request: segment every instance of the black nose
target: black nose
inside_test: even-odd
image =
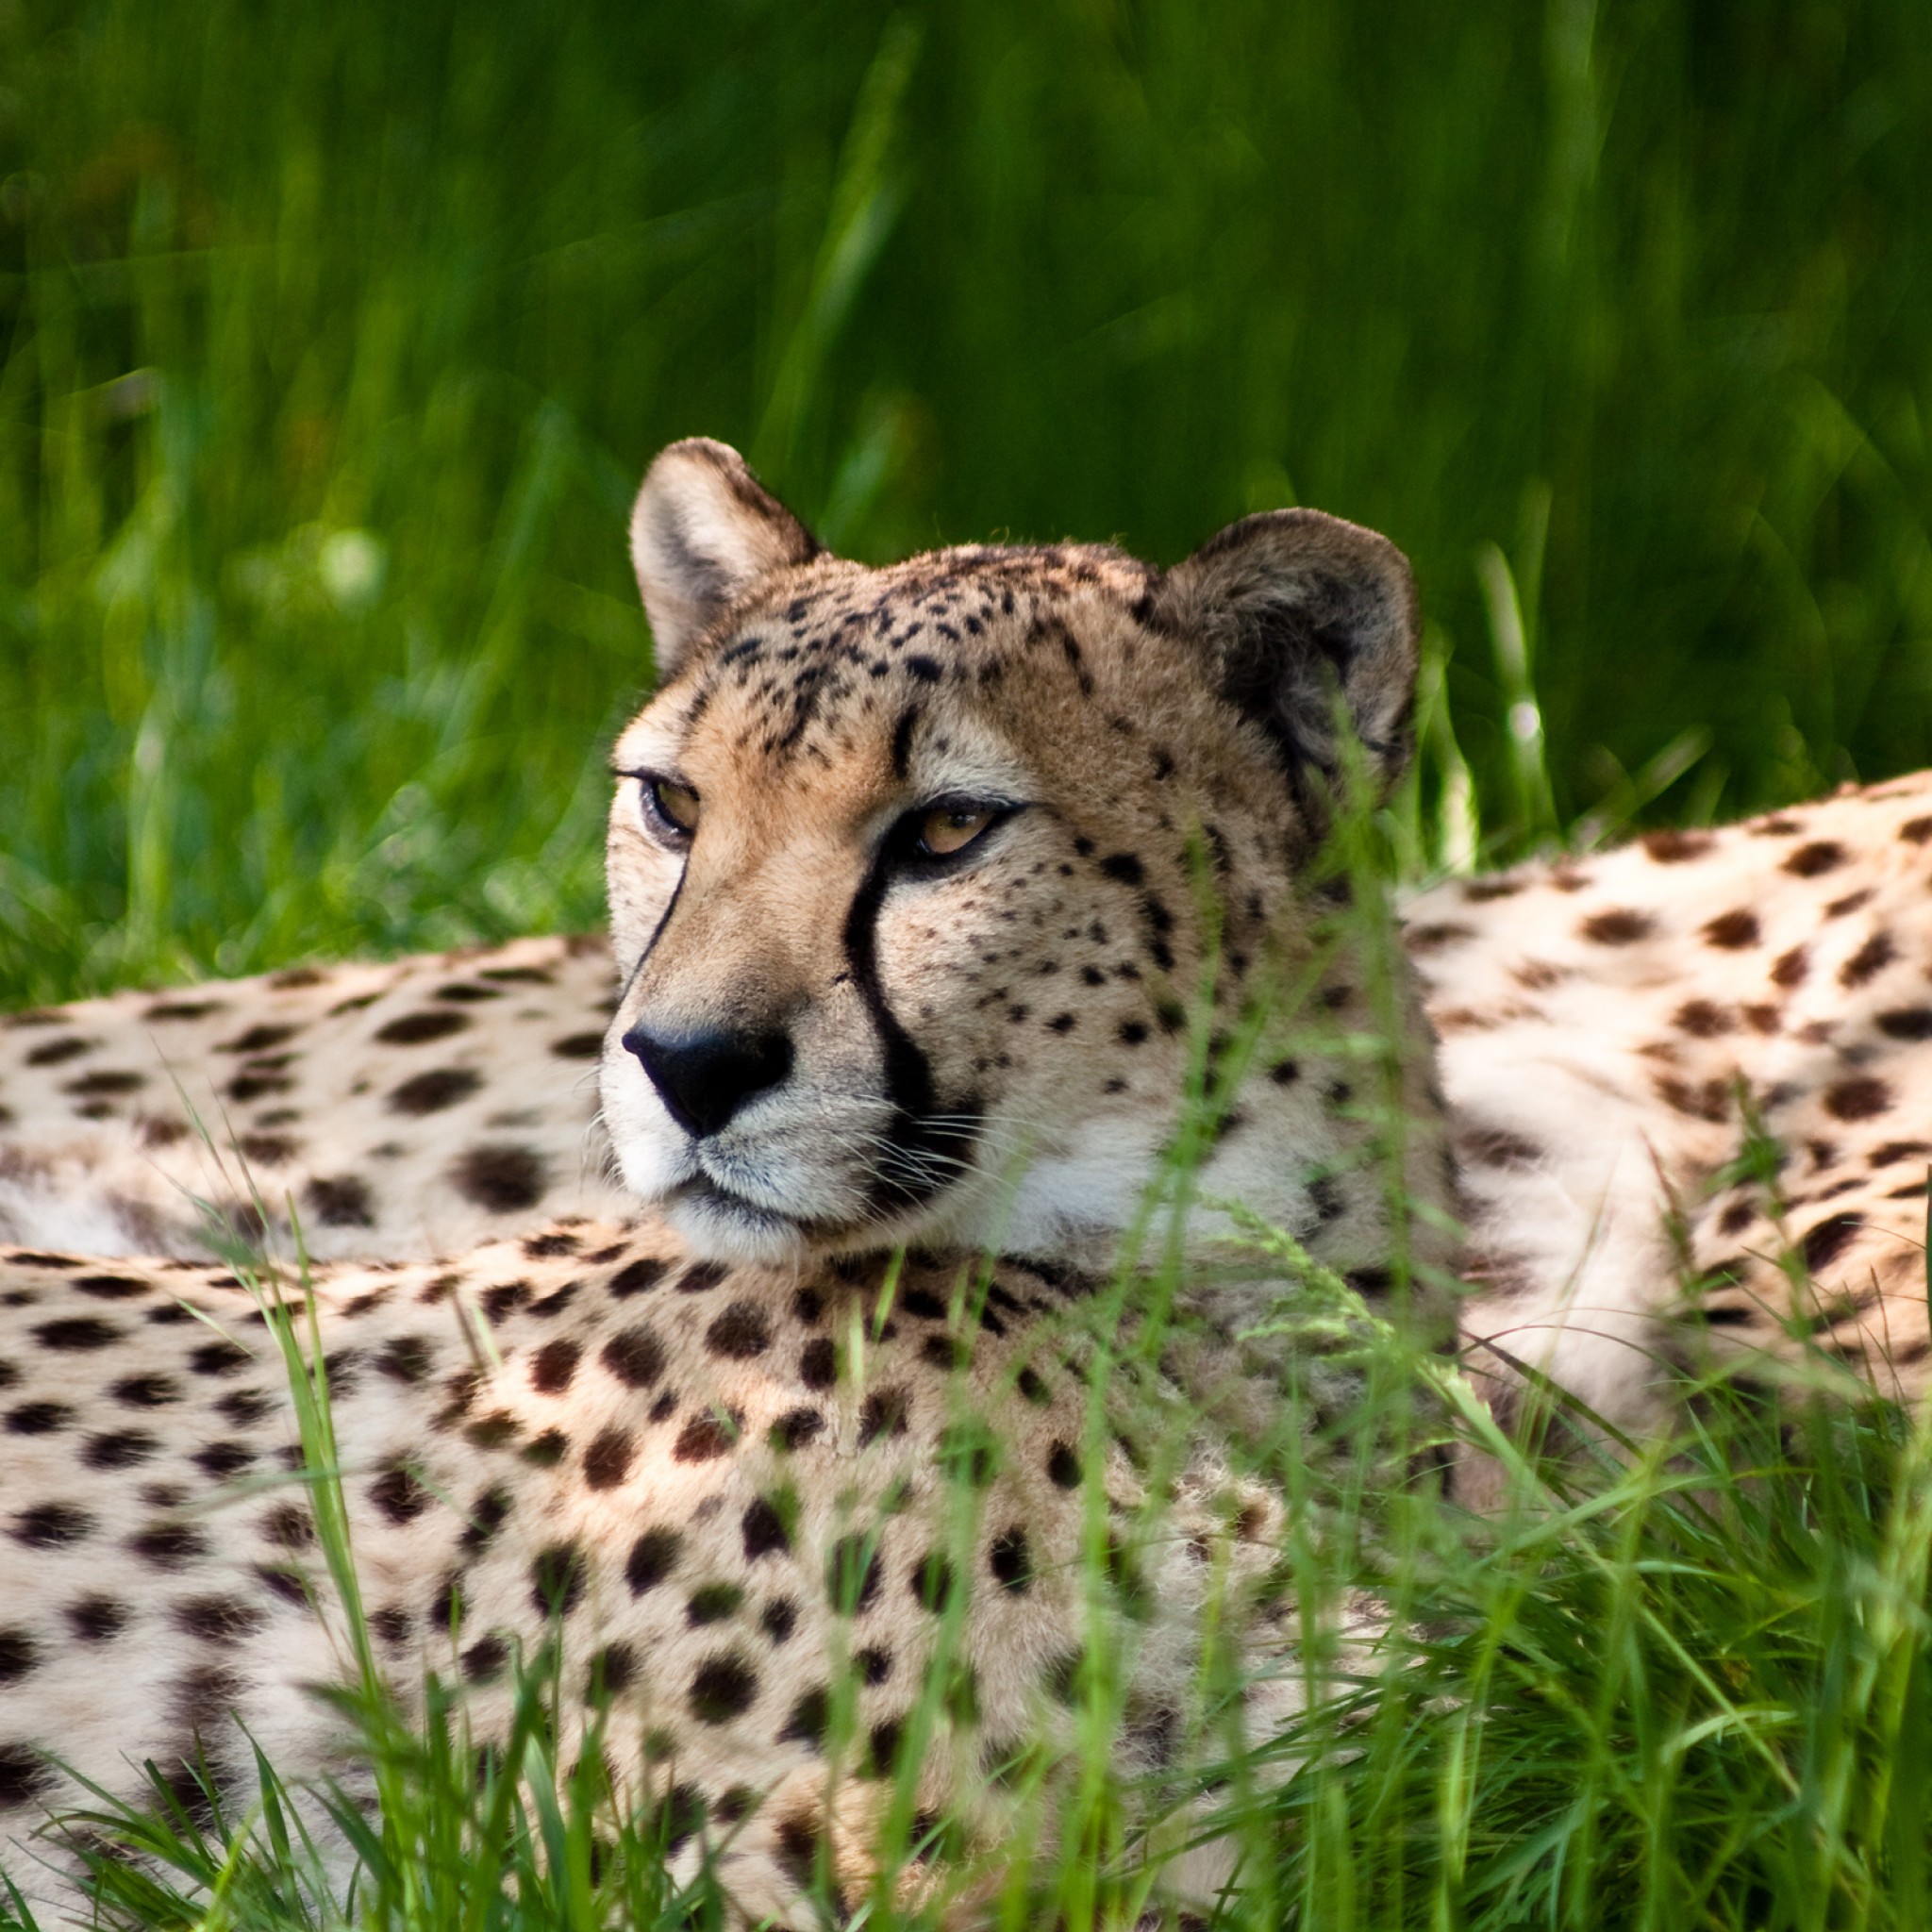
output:
[[[672,1115],[692,1135],[702,1137],[718,1131],[754,1095],[782,1082],[791,1071],[793,1046],[784,1033],[747,1035],[714,1030],[675,1035],[652,1034],[640,1023],[624,1035],[622,1044],[637,1058]]]

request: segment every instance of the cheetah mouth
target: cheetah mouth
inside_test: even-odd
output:
[[[715,1214],[725,1213],[762,1231],[776,1233],[804,1233],[815,1225],[809,1219],[794,1215],[757,1201],[706,1173],[699,1173],[678,1183],[667,1197],[667,1204],[689,1205]]]
[[[771,1259],[802,1248],[839,1248],[876,1231],[871,1223],[788,1211],[751,1197],[707,1173],[698,1173],[677,1183],[663,1198],[662,1207],[691,1241],[741,1259],[756,1254]]]

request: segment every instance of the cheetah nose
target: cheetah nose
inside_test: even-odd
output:
[[[792,1064],[792,1042],[785,1033],[748,1035],[711,1030],[675,1035],[655,1035],[639,1023],[623,1036],[622,1044],[636,1057],[673,1117],[691,1135],[701,1138],[722,1129],[751,1097],[784,1081]]]

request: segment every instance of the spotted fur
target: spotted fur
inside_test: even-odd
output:
[[[921,1814],[958,1820],[961,1884],[1009,1831],[1023,1765],[1072,1746],[1085,1644],[1118,1646],[1132,1673],[1122,1769],[1157,1777],[1203,1742],[1198,1649],[1212,1620],[1234,1617],[1254,1687],[1247,1718],[1257,1741],[1295,1705],[1289,1613],[1271,1581],[1280,1500],[1200,1454],[1164,1467],[1153,1405],[1119,1404],[1096,1451],[1086,1374],[1095,1342],[1086,1277],[1006,1264],[984,1282],[938,1258],[916,1257],[891,1281],[880,1257],[800,1273],[700,1263],[659,1227],[573,1222],[472,1249],[458,1267],[340,1265],[325,1272],[322,1334],[364,1606],[398,1696],[413,1709],[426,1669],[461,1687],[479,1739],[507,1724],[512,1664],[559,1639],[565,1758],[595,1720],[621,1791],[663,1815],[676,1876],[708,1857],[743,1918],[791,1913],[814,1877],[856,1906],[906,1739],[927,1739],[915,1787]],[[354,1677],[353,1653],[317,1548],[277,1346],[234,1276],[201,1264],[93,1263],[6,1254],[4,1604],[0,1604],[0,1795],[13,1824],[81,1794],[40,1750],[126,1796],[150,1757],[192,1804],[197,1763],[245,1804],[255,1739],[284,1770],[371,1790],[316,1688]],[[1103,1496],[1115,1587],[1097,1606],[1077,1560],[1090,1492]],[[7,1868],[33,1896],[48,1848],[17,1845]]]
[[[1660,1424],[1674,1369],[1705,1353],[1752,1373],[1822,1355],[1892,1393],[1915,1394],[1927,1381],[1925,1217],[1932,1047],[1932,774],[1920,774],[1713,831],[1657,832],[1618,851],[1441,886],[1407,907],[1407,935],[1437,1032],[1472,1234],[1465,1334],[1549,1369],[1613,1422],[1641,1431]],[[1774,1170],[1770,1179],[1739,1164],[1757,1136]]]
[[[1312,864],[1341,774],[1335,706],[1349,710],[1371,784],[1400,769],[1415,658],[1407,569],[1383,539],[1308,512],[1248,519],[1165,575],[1104,548],[962,549],[876,571],[827,557],[727,450],[693,442],[653,466],[632,525],[661,691],[617,742],[608,863],[615,959],[560,941],[84,1004],[5,1028],[0,1339],[9,1589],[0,1640],[0,1797],[21,1831],[73,1791],[43,1753],[124,1793],[141,1759],[244,1773],[243,1727],[288,1774],[353,1774],[316,1685],[341,1680],[348,1646],[315,1562],[278,1363],[247,1293],[205,1257],[237,1231],[286,1257],[299,1221],[314,1275],[363,1592],[400,1696],[434,1668],[460,1684],[479,1736],[501,1732],[510,1663],[560,1632],[571,1746],[594,1708],[622,1790],[665,1810],[683,1871],[711,1857],[741,1917],[795,1913],[815,1878],[849,1908],[864,1895],[887,1776],[907,1738],[921,1815],[958,1821],[945,1883],[961,1885],[1011,1837],[1007,1774],[1024,1758],[1053,1786],[1088,1657],[1117,1652],[1128,1675],[1121,1767],[1157,1778],[1278,1728],[1301,1680],[1275,1572],[1283,1499],[1228,1475],[1223,1446],[1280,1408],[1279,1354],[1241,1338],[1277,1287],[1216,1260],[1230,1226],[1210,1205],[1189,1226],[1190,1282],[1157,1358],[1090,1383],[1091,1364],[1134,1345],[1136,1317],[1095,1295],[1182,1130],[1206,1136],[1202,1195],[1239,1197],[1286,1226],[1394,1318],[1446,1335],[1442,1223],[1391,1224],[1382,1147],[1396,1116],[1416,1198],[1446,1209],[1448,1181],[1424,1067],[1385,1078],[1362,1040],[1416,1024],[1411,993],[1348,941]],[[1246,1684],[1236,1726],[1204,1702],[1199,1659],[1225,1629]],[[950,799],[983,836],[935,860],[910,836]],[[1175,1867],[1175,1883],[1205,1898],[1226,1874],[1210,1847]],[[700,822],[682,844],[649,804],[663,780]],[[1096,1602],[1080,1554],[1097,1509],[1110,1585]],[[1198,1058],[1212,1098],[1183,1101]]]

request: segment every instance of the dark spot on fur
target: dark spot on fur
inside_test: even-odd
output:
[[[169,1405],[181,1399],[179,1387],[173,1378],[163,1374],[145,1374],[124,1378],[111,1386],[109,1393],[117,1401],[126,1406],[140,1407],[152,1407]]]
[[[398,1462],[371,1483],[368,1493],[371,1501],[382,1515],[392,1523],[400,1524],[411,1522],[426,1510],[434,1499],[431,1492],[407,1466]]]
[[[1543,1158],[1543,1149],[1524,1136],[1500,1127],[1475,1127],[1457,1137],[1457,1147],[1463,1158],[1474,1164],[1515,1168],[1532,1167]]]
[[[231,1641],[245,1639],[258,1631],[266,1620],[262,1610],[235,1596],[207,1595],[184,1599],[174,1606],[171,1615],[175,1626],[185,1635],[212,1642]]]
[[[412,1045],[444,1038],[468,1028],[471,1024],[468,1014],[445,1009],[422,1010],[401,1016],[381,1027],[375,1036],[377,1041],[390,1044]]]
[[[1876,1015],[1876,1024],[1880,1031],[1890,1038],[1902,1041],[1918,1041],[1932,1039],[1932,1008],[1919,1007],[1884,1011]]]
[[[611,1275],[608,1285],[609,1291],[614,1298],[625,1298],[656,1288],[666,1274],[666,1262],[655,1257],[643,1257],[630,1262]]]
[[[643,1389],[652,1386],[662,1374],[665,1360],[663,1347],[647,1328],[637,1326],[612,1336],[607,1340],[600,1354],[601,1362],[614,1377],[629,1389]]]
[[[1000,1533],[993,1541],[989,1550],[989,1566],[995,1579],[1009,1591],[1024,1592],[1034,1579],[1025,1530],[1016,1524]]]
[[[46,1041],[31,1050],[25,1058],[28,1066],[42,1066],[59,1064],[92,1051],[96,1042],[67,1036]]]
[[[768,1440],[774,1450],[791,1451],[802,1448],[819,1436],[826,1425],[822,1412],[808,1407],[796,1407],[781,1414],[771,1425]]]
[[[532,1360],[531,1378],[533,1389],[547,1394],[558,1394],[569,1388],[581,1356],[581,1345],[573,1339],[559,1338],[548,1342],[539,1349]]]
[[[305,1191],[306,1201],[319,1223],[325,1226],[341,1227],[351,1226],[367,1227],[375,1224],[371,1192],[363,1180],[354,1175],[311,1178]]]
[[[1841,846],[1833,841],[1821,841],[1807,843],[1793,850],[1783,861],[1781,870],[1795,876],[1813,877],[1834,869],[1843,862],[1845,855]]]
[[[739,1652],[727,1652],[712,1657],[700,1665],[692,1678],[688,1701],[693,1717],[706,1724],[722,1724],[744,1713],[757,1699],[758,1677],[748,1660]]]
[[[732,1360],[749,1360],[765,1352],[771,1341],[769,1322],[758,1305],[747,1299],[730,1303],[713,1321],[706,1332],[706,1345],[713,1353]]]
[[[1873,1076],[1857,1076],[1836,1083],[1827,1089],[1824,1097],[1824,1109],[1835,1118],[1846,1121],[1868,1119],[1886,1111],[1892,1103],[1891,1090],[1884,1081]]]
[[[630,1644],[617,1641],[592,1656],[587,1674],[587,1695],[591,1703],[602,1703],[628,1689],[636,1679],[637,1670],[636,1653]]]
[[[1706,924],[1702,930],[1706,941],[1713,947],[1728,950],[1743,949],[1758,942],[1760,934],[1757,917],[1748,909],[1739,908],[1718,916]]]
[[[38,1646],[31,1633],[22,1628],[0,1628],[0,1684],[15,1683],[32,1671],[39,1659]]]
[[[458,1541],[461,1548],[468,1552],[475,1552],[487,1547],[509,1514],[512,1507],[511,1498],[507,1491],[493,1487],[479,1495],[469,1511],[470,1519]]]
[[[818,1687],[804,1693],[794,1705],[777,1737],[779,1741],[798,1741],[816,1751],[822,1748],[828,1719],[828,1694],[825,1688]]]
[[[461,1664],[464,1676],[474,1682],[489,1682],[501,1674],[508,1660],[508,1646],[501,1637],[492,1632],[485,1635],[462,1652]]]
[[[9,1527],[8,1534],[17,1541],[29,1548],[47,1549],[64,1547],[85,1539],[96,1526],[92,1514],[75,1506],[59,1503],[43,1503],[20,1511]]]
[[[826,1569],[826,1596],[834,1610],[843,1615],[857,1615],[867,1609],[876,1595],[880,1582],[881,1556],[875,1538],[863,1533],[854,1533],[835,1541],[828,1555]]]
[[[1801,1242],[1801,1252],[1807,1269],[1814,1272],[1828,1265],[1838,1257],[1864,1225],[1863,1218],[1855,1213],[1841,1213],[1823,1220],[1807,1232]]]
[[[1579,927],[1580,936],[1589,941],[1608,945],[1621,945],[1633,943],[1650,936],[1655,931],[1655,921],[1650,915],[1634,909],[1611,908],[1597,913],[1585,920]]]
[[[736,1446],[740,1432],[736,1418],[723,1418],[707,1409],[687,1421],[673,1448],[673,1459],[681,1463],[702,1462],[726,1455]]]
[[[387,1098],[390,1110],[418,1117],[444,1109],[471,1096],[482,1084],[480,1074],[470,1069],[440,1069],[419,1073],[393,1089]]]
[[[422,1336],[406,1335],[393,1338],[377,1357],[375,1366],[384,1376],[404,1386],[414,1386],[425,1380],[433,1362],[433,1350],[427,1340]]]
[[[590,1568],[583,1549],[573,1543],[557,1543],[541,1548],[531,1566],[531,1601],[540,1616],[559,1618],[568,1614],[581,1599]]]
[[[50,1351],[68,1353],[91,1352],[106,1347],[122,1337],[123,1330],[101,1318],[89,1316],[65,1318],[41,1324],[30,1331],[41,1345]]]
[[[71,1285],[75,1291],[93,1298],[112,1302],[135,1298],[150,1292],[152,1284],[135,1277],[114,1274],[92,1274],[74,1278]]]
[[[1474,936],[1474,928],[1463,923],[1435,923],[1409,928],[1405,935],[1406,947],[1411,955],[1425,955]]]
[[[69,1425],[74,1418],[74,1410],[69,1405],[52,1400],[23,1404],[7,1414],[4,1424],[8,1433],[24,1436],[36,1436],[55,1433]]]
[[[125,1545],[131,1553],[155,1568],[175,1571],[208,1554],[207,1538],[201,1531],[186,1524],[158,1523],[129,1537]]]
[[[217,1481],[225,1480],[251,1467],[256,1459],[256,1452],[247,1443],[232,1441],[219,1441],[208,1444],[195,1452],[191,1459],[205,1474]]]
[[[1694,998],[1681,1006],[1674,1016],[1672,1024],[1695,1038],[1714,1038],[1735,1029],[1736,1020],[1729,1010],[1707,1000]]]
[[[1665,829],[1649,833],[1642,838],[1641,844],[1648,857],[1657,863],[1677,863],[1696,859],[1709,851],[1714,843],[1712,836],[1707,832]]]
[[[132,1613],[126,1605],[105,1595],[90,1594],[75,1600],[63,1613],[69,1627],[77,1640],[87,1642],[108,1641],[119,1635],[130,1620]]]
[[[645,1531],[636,1541],[626,1561],[625,1578],[632,1595],[641,1595],[666,1579],[673,1572],[680,1556],[683,1537],[677,1529],[660,1527]]]
[[[602,1430],[591,1441],[584,1453],[583,1469],[586,1483],[593,1491],[616,1488],[625,1480],[635,1457],[635,1440],[628,1431],[614,1425]]]
[[[860,1408],[858,1440],[859,1448],[866,1447],[881,1436],[902,1436],[907,1432],[908,1399],[904,1389],[877,1389],[869,1393]],[[951,1359],[951,1345],[945,1337],[927,1337],[928,1341],[937,1341]]]
[[[541,1198],[546,1184],[544,1165],[540,1156],[528,1148],[507,1144],[484,1144],[468,1149],[455,1163],[450,1175],[458,1192],[474,1204],[496,1214],[529,1209]]]
[[[307,1507],[293,1503],[282,1503],[269,1509],[261,1520],[260,1530],[264,1539],[283,1548],[297,1550],[311,1546],[316,1539],[313,1522]]]
[[[772,1500],[760,1496],[746,1507],[741,1519],[742,1542],[746,1559],[752,1560],[773,1554],[788,1554],[791,1545],[790,1533],[783,1514]]]
[[[1889,932],[1879,931],[1872,935],[1843,964],[1839,974],[1840,983],[1848,989],[1863,986],[1898,957],[1897,949]]]
[[[251,1365],[254,1358],[247,1350],[225,1339],[205,1343],[190,1352],[188,1361],[192,1370],[198,1375],[218,1379],[231,1375]]]
[[[702,1586],[691,1593],[686,1606],[687,1624],[692,1627],[700,1627],[725,1621],[743,1604],[745,1592],[740,1585],[727,1582],[714,1582]]]

